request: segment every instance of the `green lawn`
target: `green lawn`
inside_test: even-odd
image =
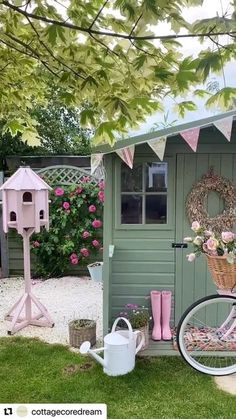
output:
[[[102,373],[102,367],[89,358],[78,355],[59,345],[51,345],[43,343],[38,340],[15,337],[0,338],[0,402],[29,403],[63,403],[98,402],[108,404],[108,419],[130,419],[134,418],[157,419],[161,418],[168,419],[188,419],[197,418],[201,419],[216,418],[224,419],[235,418],[236,412],[236,398],[220,391],[216,387],[212,378],[196,372],[189,367],[178,357],[146,358],[137,360],[136,369],[130,374],[120,377],[109,377]]]

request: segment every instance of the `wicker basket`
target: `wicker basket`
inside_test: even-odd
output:
[[[206,254],[208,265],[212,278],[218,289],[232,289],[236,287],[236,264],[230,264],[227,260],[226,256],[210,256]]]
[[[91,344],[91,346],[95,345],[96,341],[96,322],[92,320],[86,319],[82,319],[80,320],[74,320],[70,322],[69,323],[69,341],[70,345],[74,347],[79,348],[84,341],[89,341]],[[81,321],[81,320],[89,325],[85,326],[79,326],[78,322]]]

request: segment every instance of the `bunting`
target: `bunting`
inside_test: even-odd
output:
[[[102,161],[103,155],[102,153],[97,153],[99,154],[92,154],[91,157],[91,176],[94,173],[99,166]]]
[[[160,137],[162,138],[154,139],[146,142],[148,143],[148,144],[159,158],[162,162],[163,161],[165,150],[167,137]]]
[[[213,123],[218,130],[225,136],[228,141],[230,141],[231,137],[232,128],[233,120],[233,116],[229,116],[229,117],[223,119],[215,122]]]
[[[200,131],[200,127],[197,127],[186,131],[180,132],[180,134],[187,143],[195,153],[197,149],[197,148]]]
[[[133,167],[134,149],[135,149],[134,145],[131,145],[131,146],[118,150],[116,150],[116,152],[123,161],[132,169]]]

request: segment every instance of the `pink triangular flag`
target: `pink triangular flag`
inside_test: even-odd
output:
[[[231,137],[232,128],[233,120],[233,116],[229,116],[229,117],[222,119],[218,121],[214,122],[215,127],[225,136],[228,141],[230,141]]]
[[[166,143],[167,138],[165,137],[161,137],[163,138],[154,139],[147,142],[148,144],[156,154],[159,158],[162,162],[163,160],[164,155],[165,151]]]
[[[92,154],[91,157],[91,176],[94,173],[100,164],[102,160],[103,156],[102,152],[97,154]]]
[[[197,148],[200,131],[200,128],[196,127],[197,128],[190,129],[186,131],[180,132],[180,134],[183,138],[188,144],[195,153],[197,149]]]
[[[133,145],[128,147],[116,151],[116,152],[119,156],[131,169],[133,168],[133,164],[134,152],[135,146]]]

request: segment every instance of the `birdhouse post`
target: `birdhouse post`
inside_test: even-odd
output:
[[[30,237],[35,232],[40,232],[40,228],[45,227],[48,231],[49,227],[49,195],[50,186],[33,171],[28,167],[21,167],[1,186],[2,194],[3,229],[6,234],[10,228],[15,228],[23,238],[24,266],[25,292],[6,315],[5,319],[12,321],[7,334],[12,334],[29,325],[53,327],[54,324],[47,310],[39,300],[32,294],[31,289],[30,256]]]

